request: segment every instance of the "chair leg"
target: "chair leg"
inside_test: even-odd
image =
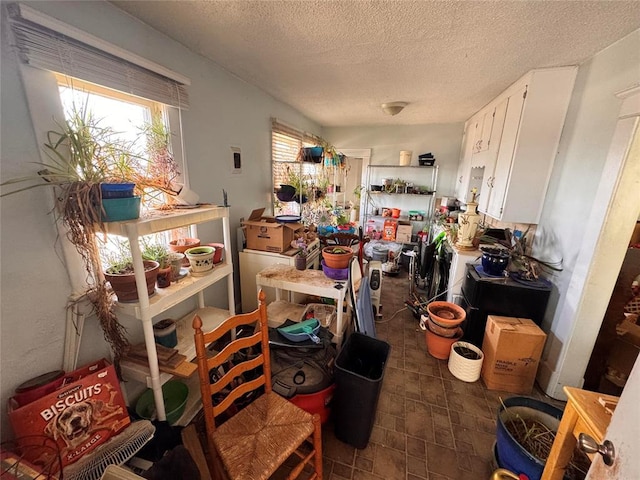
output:
[[[314,447],[315,451],[314,464],[317,477],[318,480],[322,480],[323,476],[323,464],[322,447],[321,424],[320,416],[317,413],[313,415],[313,422],[314,426],[313,439]]]

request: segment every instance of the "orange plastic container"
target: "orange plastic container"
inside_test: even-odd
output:
[[[332,399],[335,388],[335,384],[333,384],[328,387],[315,393],[309,394],[298,394],[289,399],[289,401],[304,410],[312,414],[318,413],[323,424],[330,418],[330,409],[329,405]]]

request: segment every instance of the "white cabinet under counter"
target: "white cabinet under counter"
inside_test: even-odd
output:
[[[464,250],[459,248],[454,245],[451,245],[452,255],[447,288],[447,302],[457,303],[455,298],[461,295],[462,286],[466,273],[466,263],[475,263],[481,255],[482,252],[478,249],[470,250]]]

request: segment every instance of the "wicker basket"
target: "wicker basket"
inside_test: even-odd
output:
[[[466,382],[474,382],[478,380],[480,376],[484,354],[479,348],[472,344],[467,342],[458,341],[452,344],[451,351],[449,358],[448,365],[449,371],[457,378]],[[474,359],[466,358],[458,353],[455,349],[457,346],[467,348],[476,354],[480,358]]]

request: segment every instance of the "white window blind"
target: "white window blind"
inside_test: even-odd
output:
[[[15,44],[21,61],[35,67],[74,77],[133,95],[183,109],[188,108],[189,100],[185,84],[106,51],[107,50],[118,51],[117,47],[101,49],[50,28],[61,23],[53,19],[45,26],[25,18],[30,10],[20,5],[12,4],[10,10],[11,29],[14,35]],[[69,25],[68,30],[72,32],[78,31]],[[41,14],[37,14],[37,18],[48,18]],[[90,39],[96,39],[88,34],[83,34]],[[20,10],[25,9],[25,16]]]
[[[314,135],[304,132],[298,130],[282,123],[275,119],[272,119],[272,162],[294,162],[299,161],[298,156],[301,147],[317,145],[321,142],[320,138]]]

